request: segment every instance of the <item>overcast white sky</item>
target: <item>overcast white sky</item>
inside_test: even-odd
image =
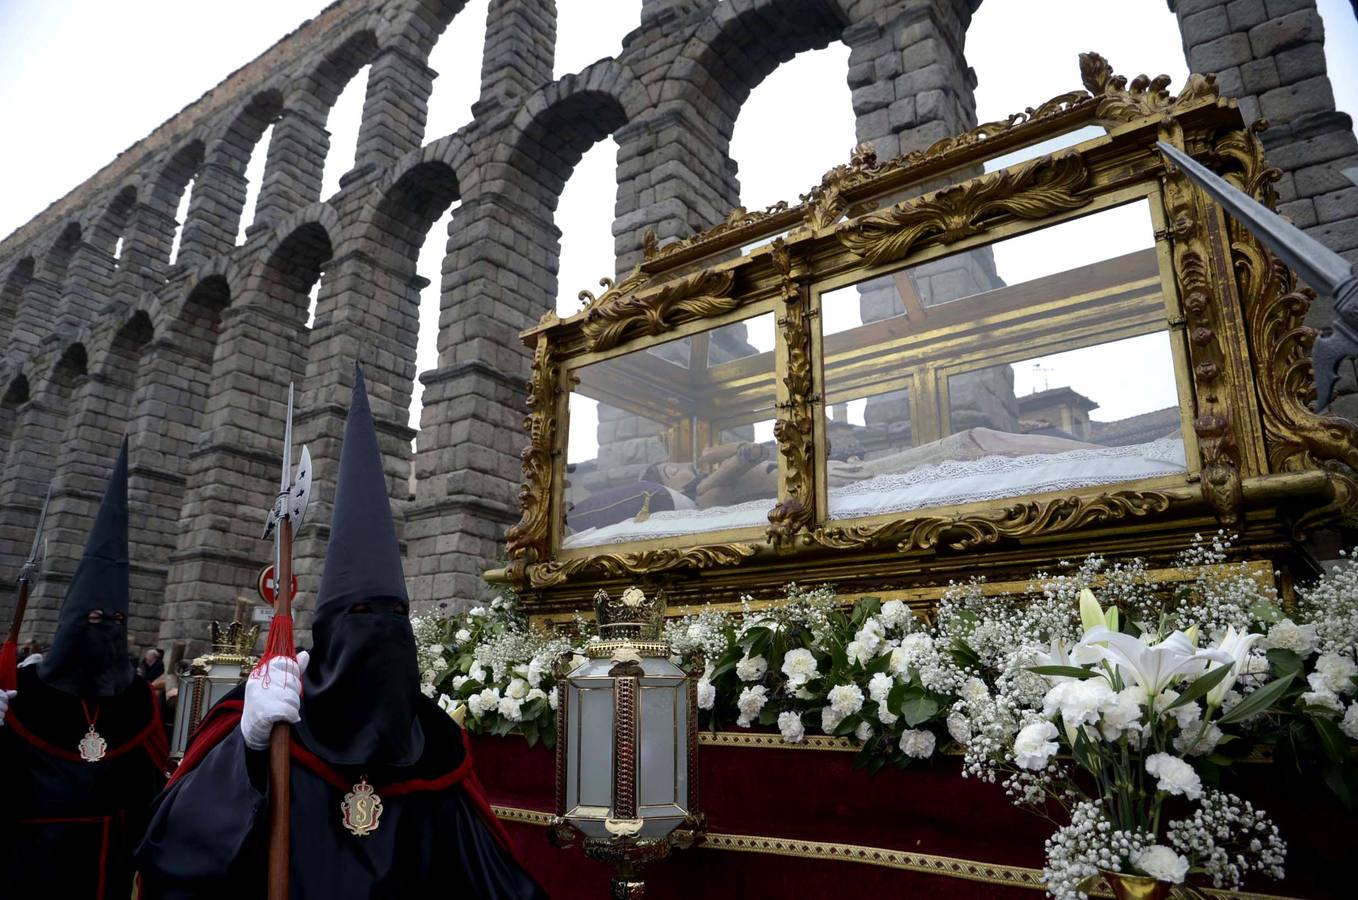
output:
[[[325,5],[321,0],[234,0],[208,3],[180,0],[0,0],[0,113],[6,129],[0,144],[0,236],[11,232]],[[1163,0],[986,0],[966,38],[968,58],[978,74],[978,118],[993,120],[1079,86],[1077,54],[1091,48],[1105,54],[1119,73],[1166,72],[1178,86],[1186,73],[1177,27]],[[845,159],[855,140],[845,76],[848,48],[838,44],[785,63],[752,94],[737,123],[732,152],[740,167],[744,205],[754,209],[804,192],[831,166]],[[574,311],[576,294],[611,272],[614,144],[605,140],[585,156],[561,199],[557,222],[563,233],[560,309]],[[487,0],[472,0],[439,41],[429,63],[439,74],[431,101],[427,142],[467,123],[477,93]],[[557,76],[618,52],[624,35],[638,25],[639,0],[558,0]],[[1327,57],[1340,109],[1358,112],[1358,26],[1347,0],[1318,0],[1327,28]],[[332,148],[326,171],[327,195],[352,162],[364,85],[356,78],[331,114]],[[419,370],[434,366],[439,274],[447,225],[436,225],[421,257],[420,271],[433,282],[422,306]],[[262,143],[250,172],[257,185]]]

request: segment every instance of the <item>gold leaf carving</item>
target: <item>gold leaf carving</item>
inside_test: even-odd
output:
[[[518,495],[521,511],[521,520],[506,531],[506,548],[509,558],[533,562],[550,557],[550,507],[553,451],[557,428],[555,410],[558,382],[556,355],[548,339],[540,337],[535,352],[527,402],[529,413],[523,421],[530,442],[521,453],[524,480]]]
[[[1173,501],[1169,494],[1155,492],[1117,491],[1090,498],[1070,496],[1043,501],[1021,501],[998,511],[975,514],[911,517],[877,525],[826,526],[813,532],[811,538],[814,543],[836,549],[862,549],[894,542],[898,553],[943,548],[963,550],[997,543],[1001,540],[1045,536],[1130,518],[1139,518],[1165,512]]]
[[[823,175],[819,185],[800,197],[804,211],[804,222],[813,229],[829,227],[840,219],[848,205],[843,196],[845,190],[869,180],[880,172],[875,149],[870,142],[858,144],[851,153],[849,163],[835,166]]]
[[[730,271],[702,271],[666,284],[655,292],[638,295],[635,291],[639,269],[625,281],[589,303],[582,328],[590,350],[607,350],[632,337],[660,334],[679,324],[724,313],[736,308],[738,300],[730,295],[734,286],[734,273]]]
[[[1167,89],[1171,79],[1166,75],[1160,75],[1152,79],[1143,74],[1136,77],[1129,85],[1126,77],[1115,75],[1108,61],[1098,53],[1089,52],[1080,54],[1080,68],[1083,84],[1097,99],[1096,116],[1104,122],[1125,122],[1148,116],[1174,113],[1180,108],[1202,100],[1216,100],[1220,95],[1213,75],[1191,74],[1184,87],[1177,96],[1170,95]]]
[[[781,409],[773,430],[786,465],[786,495],[769,513],[768,539],[777,550],[791,549],[795,534],[810,525],[814,515],[814,446],[812,406],[813,370],[811,355],[811,334],[807,324],[806,299],[792,275],[793,262],[786,244],[780,237],[772,244],[772,262],[780,277],[780,291],[786,312],[778,319],[788,351],[787,368],[783,381],[787,389],[788,399]]]
[[[1174,276],[1185,313],[1195,402],[1194,428],[1200,449],[1202,493],[1221,524],[1237,528],[1243,521],[1244,503],[1240,456],[1229,400],[1229,385],[1222,384],[1222,374],[1228,370],[1225,350],[1219,336],[1224,326],[1219,302],[1230,293],[1213,280],[1209,263],[1210,245],[1206,227],[1209,211],[1202,203],[1202,197],[1182,173],[1176,171],[1166,176],[1164,196],[1167,217],[1174,225],[1167,234],[1171,244]]]
[[[533,588],[550,587],[581,576],[610,577],[645,575],[678,569],[703,569],[719,566],[736,565],[755,554],[755,547],[747,542],[696,547],[688,549],[670,548],[615,554],[605,554],[564,561],[554,561],[527,567],[528,585]]]
[[[1315,392],[1310,352],[1317,333],[1303,323],[1314,295],[1308,290],[1297,290],[1294,274],[1270,253],[1247,229],[1228,217],[1232,260],[1256,372],[1269,469],[1274,472],[1294,472],[1317,469],[1328,470],[1336,492],[1330,504],[1307,511],[1293,524],[1298,538],[1314,523],[1342,515],[1358,515],[1358,485],[1351,474],[1358,469],[1358,425],[1347,418],[1315,414],[1311,407]],[[1240,129],[1224,136],[1214,147],[1215,156],[1235,167],[1224,176],[1266,203],[1271,199],[1278,170],[1267,167],[1261,142],[1254,133]]]
[[[875,265],[902,258],[925,238],[951,243],[983,230],[988,221],[1005,214],[1025,219],[1038,219],[1059,211],[1078,208],[1089,202],[1089,198],[1076,193],[1088,181],[1088,172],[1080,155],[1072,153],[1053,157],[1040,158],[1011,169],[1001,170],[900,204],[890,209],[858,218],[837,233],[846,248]]]
[[[760,225],[770,219],[789,210],[789,204],[785,201],[778,201],[761,211],[749,212],[743,206],[734,208],[721,223],[686,239],[675,241],[659,246],[654,231],[648,231],[643,237],[643,253],[646,260],[660,260],[686,249],[717,240],[729,234],[749,230],[753,231]]]

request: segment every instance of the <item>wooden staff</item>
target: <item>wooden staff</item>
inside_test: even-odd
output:
[[[269,884],[269,900],[288,900],[289,889],[290,837],[289,829],[290,809],[290,725],[284,721],[274,724],[270,740],[270,770],[271,786],[270,803]],[[279,523],[278,543],[279,549],[275,575],[277,584],[274,611],[274,622],[283,616],[288,619],[286,630],[291,636],[292,534],[292,522],[284,516]],[[271,623],[271,633],[275,626]]]
[[[304,519],[310,493],[311,465],[309,450],[304,445],[295,477],[289,481],[292,457],[293,386],[289,385],[280,489],[265,526],[264,538],[273,536],[275,544],[274,576],[275,580],[274,614],[271,623],[260,677],[268,677],[267,666],[274,657],[295,658],[291,612],[293,535]],[[275,724],[270,735],[270,825],[268,879],[268,900],[289,900],[290,753],[290,724],[281,722]]]

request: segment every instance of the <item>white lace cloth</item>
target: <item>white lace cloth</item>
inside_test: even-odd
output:
[[[951,461],[921,466],[906,472],[884,474],[829,491],[830,518],[837,520],[1091,486],[1186,472],[1185,448],[1181,438],[1164,438],[1143,444],[1019,456],[989,456],[967,461]],[[584,547],[765,525],[776,500],[768,499],[709,509],[659,511],[643,522],[624,521],[571,534],[563,542],[563,548]]]

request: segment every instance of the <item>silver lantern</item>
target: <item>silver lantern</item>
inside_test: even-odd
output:
[[[552,835],[562,847],[583,839],[585,853],[617,867],[612,890],[615,898],[641,897],[645,886],[636,873],[640,865],[702,840],[703,821],[698,809],[696,684],[703,663],[687,670],[671,662],[671,649],[661,638],[665,602],[658,593],[649,598],[634,586],[615,599],[601,591],[595,596],[598,639],[587,647],[584,663],[563,654],[557,669],[556,817]]]
[[[241,683],[258,661],[253,651],[259,636],[259,626],[232,622],[226,625],[213,621],[211,628],[212,640],[210,652],[184,665],[180,675],[170,749],[170,757],[177,761],[183,757],[192,733],[208,710]]]

